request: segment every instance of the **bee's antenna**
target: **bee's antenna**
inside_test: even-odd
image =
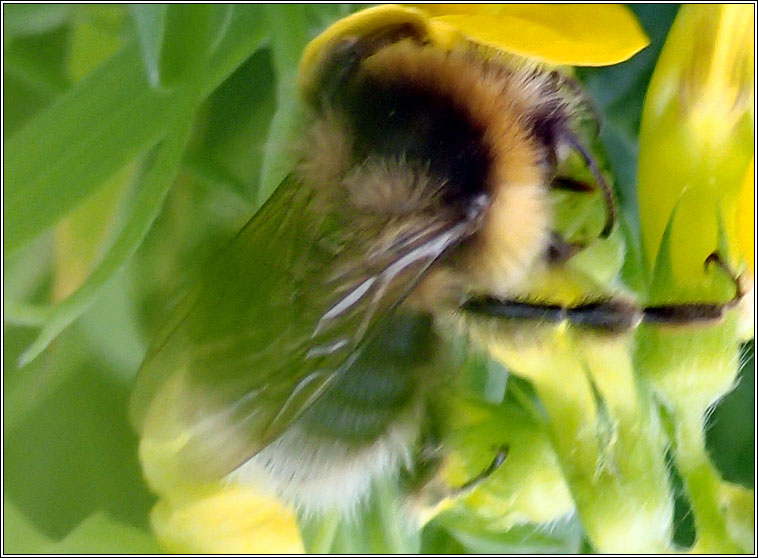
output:
[[[580,154],[594,176],[597,183],[602,192],[606,207],[606,222],[604,227],[600,234],[600,238],[607,238],[610,234],[616,221],[616,208],[612,189],[600,171],[596,162],[589,152],[574,134],[569,131],[564,131],[563,134],[566,141],[576,152]]]

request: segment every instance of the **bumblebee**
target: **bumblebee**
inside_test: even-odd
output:
[[[591,106],[573,80],[554,71],[465,42],[442,45],[414,10],[397,9],[385,13],[381,25],[366,26],[369,10],[340,22],[338,29],[315,39],[303,56],[300,87],[311,117],[298,145],[295,169],[208,270],[204,283],[191,293],[157,337],[142,364],[132,404],[134,420],[144,440],[165,444],[174,468],[185,477],[201,480],[224,478],[261,487],[308,512],[355,509],[376,477],[414,470],[420,448],[435,436],[439,412],[436,394],[455,372],[447,356],[446,319],[465,313],[467,327],[475,327],[478,319],[562,320],[610,331],[623,331],[657,315],[690,322],[723,311],[721,305],[641,309],[622,301],[605,300],[570,308],[525,302],[521,298],[535,273],[561,264],[578,249],[554,231],[549,188],[567,183],[556,178],[556,169],[568,151],[580,154],[605,199],[604,237],[613,229],[615,212],[610,188],[580,136],[579,122],[592,116]],[[489,470],[503,462],[500,451]]]

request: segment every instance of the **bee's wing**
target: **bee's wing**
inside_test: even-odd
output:
[[[272,441],[297,419],[357,357],[359,351],[444,252],[472,234],[475,220],[441,216],[407,221],[399,234],[387,232],[397,225],[373,218],[358,224],[347,204],[318,204],[313,190],[290,177],[240,233],[209,271],[201,289],[190,295],[156,341],[142,365],[132,403],[133,420],[143,436],[171,448],[172,458],[184,473],[216,478],[232,471]]]

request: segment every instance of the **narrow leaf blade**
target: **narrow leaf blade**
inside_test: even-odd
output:
[[[5,189],[5,249],[12,250],[33,238],[55,222],[101,185],[117,170],[143,150],[160,139],[165,132],[166,118],[171,109],[172,96],[153,90],[146,81],[137,48],[133,45],[126,48],[87,77],[71,91],[37,116],[6,142],[4,175]]]
[[[175,114],[167,137],[158,148],[146,173],[133,207],[132,212],[119,235],[100,263],[82,285],[72,294],[54,308],[49,319],[44,326],[38,337],[21,357],[19,366],[24,366],[36,357],[62,331],[92,303],[111,277],[118,272],[138,248],[158,213],[179,166],[189,137],[196,107],[199,101],[195,97],[191,101],[177,102]]]
[[[153,87],[157,87],[160,83],[159,62],[164,33],[167,8],[167,4],[133,4],[130,8],[137,32],[141,55],[148,78]]]

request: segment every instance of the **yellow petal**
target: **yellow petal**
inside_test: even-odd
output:
[[[740,283],[744,294],[738,308],[738,334],[741,340],[746,341],[754,337],[755,287],[754,277],[755,231],[755,168],[753,159],[750,164],[745,175],[737,207],[736,224],[737,249],[744,262],[745,268],[740,277]]]
[[[754,21],[753,7],[746,5],[686,5],[681,8],[667,39],[650,83],[643,110],[640,138],[638,193],[643,240],[649,263],[654,264],[664,232],[676,208],[670,227],[671,269],[678,284],[678,292],[685,296],[682,286],[688,282],[696,289],[706,279],[703,262],[708,255],[719,247],[719,236],[722,226],[730,249],[730,259],[736,242],[736,205],[745,170],[753,154],[754,91],[753,78]],[[719,293],[693,292],[686,294],[715,296]]]
[[[181,456],[192,436],[182,418],[186,407],[181,403],[189,397],[184,376],[179,368],[167,380],[156,394],[143,422],[139,451],[144,475],[151,489],[162,498],[154,508],[151,517],[154,530],[161,543],[170,551],[182,553],[244,553],[248,554],[271,553],[302,553],[303,546],[294,512],[280,500],[265,492],[262,487],[244,486],[224,481],[203,480],[204,476],[187,468]]]
[[[160,542],[168,550],[175,553],[250,554],[297,554],[305,552],[294,513],[276,499],[258,492],[253,488],[236,485],[218,486],[204,497],[179,503],[162,500],[154,507],[151,517],[153,527]]]
[[[596,66],[614,64],[628,59],[648,44],[648,39],[632,13],[626,7],[615,5],[484,5],[480,4],[434,5],[390,5],[368,8],[337,21],[307,45],[299,65],[300,90],[307,94],[313,85],[324,55],[342,38],[363,35],[379,28],[401,24],[413,26],[420,36],[443,48],[448,48],[462,41],[470,41],[553,65],[573,65]]]
[[[754,277],[755,226],[755,168],[753,159],[750,163],[744,178],[737,209],[737,243],[741,254],[747,267],[747,272]]]
[[[633,14],[625,7],[618,5],[524,5],[513,4],[509,5],[424,5],[418,6],[431,15],[434,24],[442,23],[456,29],[472,41],[495,47],[504,51],[554,65],[599,66],[614,64],[629,59],[647,45],[649,41]]]

